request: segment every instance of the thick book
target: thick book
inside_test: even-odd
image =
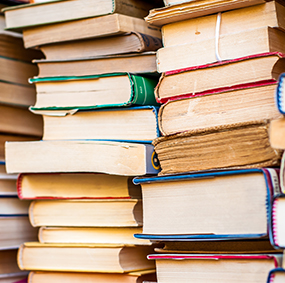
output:
[[[8,141],[33,141],[38,138],[34,136],[14,135],[13,132],[17,134],[20,129],[19,130],[15,127],[16,125],[11,124],[13,120],[12,116],[11,118],[10,127],[8,126],[10,125],[2,125],[2,129],[4,128],[6,132],[10,131],[12,133],[10,134],[0,134],[0,162],[5,162],[5,143]],[[6,186],[3,184],[5,183],[9,186],[7,182],[5,181],[4,180],[8,179],[11,180],[7,174],[3,176],[0,172],[0,183],[1,183],[3,179],[4,182],[2,184],[4,187],[1,186],[0,192],[2,192],[2,189]],[[22,127],[24,128],[24,124],[22,124]],[[26,113],[30,114],[27,110]],[[1,112],[5,114],[5,111]],[[0,112],[3,108],[1,110],[1,105],[0,108]],[[8,116],[4,117],[6,118],[7,117],[8,119]],[[36,119],[37,121],[37,118],[35,115]],[[17,119],[16,119],[16,120],[20,121]],[[24,129],[21,129],[23,131]],[[27,134],[29,134],[28,131]],[[1,121],[0,124],[1,125]],[[0,127],[1,130],[1,126]]]
[[[160,283],[171,283],[174,277],[177,282],[209,283],[207,282],[225,282],[229,283],[240,282],[247,282],[256,283],[265,282],[271,269],[275,268],[281,265],[281,258],[282,254],[260,254],[256,255],[250,254],[233,254],[235,255],[219,254],[212,255],[206,254],[199,255],[190,253],[188,254],[153,254],[148,256],[148,259],[155,260],[157,270],[157,278]]]
[[[176,100],[170,101],[160,107],[158,116],[159,128],[163,135],[171,135],[186,131],[192,131],[200,129],[253,122],[265,119],[270,120],[279,118],[282,116],[276,107],[275,101],[276,83],[257,83],[247,87],[237,86],[235,90],[209,93],[207,95],[197,96]]]
[[[284,54],[276,52],[272,53],[256,54],[255,55],[203,65],[195,66],[178,70],[166,72],[161,77],[155,91],[155,95],[158,102],[163,103],[173,100],[205,95],[220,92],[261,85],[271,83],[277,83],[279,75],[284,72],[285,64]]]
[[[26,136],[33,136],[37,139],[36,137],[41,137],[43,131],[42,126],[43,128],[43,121],[42,117],[31,113],[28,109],[24,108],[20,108],[2,104],[0,107],[1,115],[6,118],[1,119],[0,124],[0,130],[2,133],[6,133],[7,140],[11,139],[13,141],[29,140],[29,137],[10,137],[11,134]],[[2,147],[5,137],[5,135],[3,135],[2,142]]]
[[[285,278],[285,270],[283,268],[279,267],[280,268],[275,268],[271,270],[270,271],[268,275],[267,282],[268,283],[280,283],[284,282]]]
[[[260,27],[262,28],[251,29],[236,33],[223,35],[219,37],[218,50],[219,57],[217,56],[216,43],[216,39],[214,38],[178,45],[171,46],[162,48],[157,51],[157,60],[158,72],[164,72],[213,63],[219,61],[229,60],[248,56],[270,52],[278,52],[285,53],[284,42],[285,44],[285,35],[284,31],[269,27]],[[239,48],[235,48],[238,43]]]
[[[35,243],[26,243],[20,246],[18,257],[18,265],[21,270],[48,271],[87,272],[112,273],[123,273],[142,270],[154,269],[154,262],[147,260],[146,256],[153,251],[153,247],[126,247],[117,245],[102,247],[103,246],[85,245],[70,245],[60,244],[56,245]]]
[[[54,110],[48,111],[38,111],[36,112],[43,115],[43,120],[44,124],[43,131],[43,140],[69,140],[92,139],[101,140],[124,141],[149,142],[160,136],[157,120],[157,108],[149,106],[140,107],[121,109],[94,110],[90,111],[78,111],[74,113],[66,111],[58,111]]]
[[[66,244],[94,244],[101,245],[114,244],[135,245],[139,245],[148,246],[152,244],[151,241],[147,240],[138,239],[134,237],[134,234],[142,233],[142,227],[40,227],[38,238],[40,243],[55,244],[65,243]]]
[[[214,2],[210,0],[196,0],[192,1],[178,0],[171,1],[167,1],[167,3],[173,3],[164,7],[151,10],[146,18],[147,22],[154,25],[160,26],[183,20],[200,17],[225,11],[237,9],[264,3],[267,1],[265,0],[251,0],[247,1],[241,0],[230,0],[226,1],[220,0]]]
[[[175,135],[161,137],[153,141],[158,159],[162,170],[160,174],[170,174],[183,173],[192,171],[228,168],[252,168],[274,166],[280,166],[281,151],[271,147],[269,141],[269,121],[261,121],[209,128],[183,132]]]
[[[172,23],[162,26],[162,36],[164,47],[191,43],[209,39],[238,33],[247,31],[249,30],[268,26],[274,28],[284,29],[285,22],[283,16],[285,10],[284,3],[275,1],[264,2],[264,4],[252,6],[240,9],[236,9],[221,13],[221,20],[219,34],[216,34],[217,14],[213,14],[206,16]]]
[[[39,72],[38,77],[68,76],[88,76],[105,74],[114,73],[128,73],[139,74],[152,73],[155,75],[157,71],[156,62],[156,52],[149,51],[149,52],[112,55],[100,56],[87,58],[68,60],[34,60],[34,62],[38,64]]]
[[[32,202],[29,209],[29,216],[32,226],[37,227],[43,226],[60,227],[137,227],[142,226],[142,209],[141,200],[129,199],[124,200],[120,199],[98,200],[37,200]]]
[[[156,282],[156,277],[155,270],[146,270],[144,271],[140,271],[122,274],[116,273],[87,273],[65,272],[41,272],[39,271],[30,273],[28,283],[51,283],[49,282],[58,283],[79,283],[83,282],[88,283],[96,282],[109,283],[113,283],[117,282],[124,283],[142,283],[147,281],[154,283]]]
[[[24,173],[19,175],[17,182],[17,191],[16,188],[16,178],[12,179],[15,192],[18,192],[19,199],[108,199],[117,198],[128,199],[130,198],[141,199],[141,191],[140,186],[135,186],[132,182],[132,178],[124,176],[119,176],[106,174],[88,173],[76,173],[34,174],[26,174]],[[0,179],[0,185],[2,180]]]
[[[68,21],[110,14],[114,13],[118,13],[135,17],[141,18],[145,17],[150,9],[155,6],[142,0],[97,0],[69,0],[67,1],[53,1],[49,2],[35,3],[24,5],[8,7],[3,10],[6,18],[6,25],[8,29],[23,29],[31,26],[35,26]]]
[[[46,59],[51,60],[72,59],[85,58],[97,56],[102,56],[116,54],[122,54],[129,53],[155,51],[163,46],[160,38],[136,32],[131,32],[121,35],[113,36],[101,38],[94,38],[82,40],[77,40],[71,43],[69,42],[57,43],[40,46],[40,50],[44,53]]]
[[[143,197],[143,214],[144,222],[142,235],[137,233],[136,237],[158,241],[172,241],[238,240],[270,238],[272,246],[285,247],[285,237],[277,237],[284,234],[284,226],[281,221],[284,208],[284,198],[280,197],[281,191],[278,178],[278,170],[265,168],[265,169],[232,170],[224,171],[200,172],[189,174],[183,174],[134,179],[135,184],[141,184]],[[175,199],[173,196],[175,191]]]
[[[0,250],[5,250],[14,248],[18,248],[23,242],[29,241],[33,241],[37,240],[38,229],[31,226],[28,216],[11,216],[7,217],[3,216],[5,217],[0,217],[0,231],[1,229],[0,238]]]
[[[154,88],[157,83],[157,79],[148,77],[143,75],[135,75],[128,73],[116,73],[114,74],[107,74],[96,76],[95,75],[87,76],[57,77],[52,77],[34,78],[29,80],[35,84],[37,92],[37,99],[35,105],[31,107],[31,111],[42,110],[51,110],[90,109],[109,107],[129,106],[150,105],[157,105],[154,96]]]
[[[107,37],[118,35],[122,35],[133,32],[137,32],[157,38],[161,38],[161,33],[159,28],[147,24],[144,20],[130,16],[114,13],[114,14],[102,16],[57,23],[27,28],[23,32],[23,39],[25,47],[27,48],[63,42],[78,40],[94,39],[98,38]]]
[[[110,141],[82,140],[75,140],[73,141],[47,141],[25,142],[10,142],[6,143],[6,168],[8,173],[28,173],[71,172],[89,172],[106,173],[116,175],[135,176],[149,174],[158,174],[160,167],[152,145],[145,143],[118,142]]]

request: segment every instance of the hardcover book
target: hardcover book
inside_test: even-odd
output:
[[[251,0],[247,1],[239,0],[230,0],[226,1],[220,0],[214,2],[210,0],[196,0],[192,1],[178,0],[166,0],[168,4],[172,4],[164,7],[151,10],[146,18],[147,22],[154,25],[160,26],[175,22],[193,18],[201,17],[206,15],[213,14],[230,10],[261,4],[266,2],[266,0]]]
[[[20,247],[18,255],[18,264],[21,270],[57,271],[78,272],[121,273],[144,270],[154,269],[154,262],[147,260],[146,256],[153,251],[153,247],[127,247],[115,245],[111,246],[100,247],[92,245],[69,245],[61,244],[55,245],[35,243],[25,243]]]
[[[136,53],[113,55],[100,56],[88,58],[68,60],[34,60],[34,62],[38,64],[39,72],[38,77],[68,76],[88,76],[105,74],[112,73],[120,73],[124,72],[136,74],[152,74],[156,76],[157,69],[156,64],[156,52],[150,52]]]
[[[106,174],[90,173],[73,173],[37,174],[23,174],[25,173],[19,175],[17,182],[17,188],[19,199],[110,199],[127,199],[132,198],[137,199],[141,199],[141,190],[140,186],[135,186],[132,182],[132,178],[124,176],[119,176]],[[16,178],[14,175],[14,189],[16,194]]]
[[[282,116],[276,107],[275,102],[276,83],[257,83],[249,87],[239,86],[234,90],[214,93],[215,92],[200,96],[199,95],[182,99],[170,101],[160,107],[158,116],[159,128],[163,135],[171,135],[186,131],[194,131],[200,129],[211,128],[229,125],[234,125],[242,123],[248,123],[258,121],[265,119],[269,120],[276,119]]]
[[[285,278],[285,270],[283,268],[279,267],[280,268],[275,268],[270,271],[267,279],[267,283],[280,283],[284,282]]]
[[[29,81],[35,84],[37,92],[37,97],[36,104],[31,109],[32,111],[43,110],[56,110],[85,109],[92,109],[108,107],[130,106],[147,105],[157,105],[154,96],[154,88],[157,83],[157,79],[141,75],[135,75],[127,73],[117,73],[115,74],[107,74],[95,76],[53,77],[34,78]]]
[[[157,241],[201,241],[210,240],[214,241],[227,240],[241,240],[269,238],[273,246],[285,248],[285,236],[282,218],[284,214],[285,198],[281,197],[281,191],[278,179],[279,172],[274,169],[248,169],[246,170],[236,170],[205,172],[199,172],[191,174],[172,175],[147,178],[135,178],[133,183],[142,185],[143,201],[143,216],[144,222],[142,235],[138,233],[135,237]],[[172,196],[175,191],[175,198]]]
[[[3,10],[6,18],[6,25],[8,29],[15,29],[19,28],[23,29],[28,27],[33,26],[62,22],[98,16],[115,13],[120,13],[126,15],[130,15],[134,17],[143,18],[154,5],[148,3],[142,0],[97,0],[70,0],[66,1],[54,1],[30,4],[11,7],[8,7]]]
[[[102,56],[116,54],[122,54],[129,53],[155,51],[163,46],[160,38],[136,32],[124,33],[126,34],[121,35],[99,38],[94,38],[82,40],[77,40],[70,44],[70,42],[57,43],[40,46],[40,50],[45,54],[45,58],[49,60],[73,59],[93,57],[96,56]]]
[[[66,42],[74,40],[95,39],[95,38],[108,37],[116,35],[124,35],[133,32],[137,32],[157,38],[161,38],[161,33],[159,28],[147,24],[144,20],[130,16],[114,13],[114,14],[102,16],[57,23],[33,27],[23,30],[23,38],[25,47],[27,48],[45,45],[55,43]]]
[[[281,157],[281,151],[271,147],[269,141],[269,122],[263,120],[258,122],[243,123],[234,125],[225,126],[202,129],[184,132],[174,135],[161,137],[153,141],[156,153],[162,169],[161,174],[170,174],[183,173],[192,171],[217,169],[226,168],[252,168],[274,166],[279,166]]]
[[[86,140],[74,140],[70,141],[47,141],[25,142],[10,142],[6,143],[6,168],[8,173],[47,173],[51,172],[55,173],[70,172],[89,172],[106,173],[116,175],[135,176],[149,174],[158,174],[160,167],[152,145],[139,143],[106,141]]]
[[[128,273],[123,274],[107,273],[86,273],[64,272],[31,272],[29,275],[29,283],[47,283],[51,282],[56,283],[79,283],[83,282],[88,283],[96,282],[109,283],[118,283],[116,282],[125,283],[142,283],[147,281],[152,283],[156,282],[155,270],[147,270],[143,271],[139,271]]]
[[[261,254],[257,255],[247,254],[237,254],[233,255],[221,254],[212,255],[206,254],[201,255],[191,254],[154,254],[148,256],[148,259],[155,260],[157,271],[157,278],[160,283],[172,283],[174,276],[178,282],[192,282],[196,283],[219,282],[223,283],[246,282],[256,283],[265,282],[271,269],[275,268],[281,265],[281,254]]]
[[[68,140],[91,139],[103,140],[124,141],[150,142],[160,135],[157,122],[157,108],[149,106],[143,106],[145,107],[140,107],[121,109],[112,109],[92,111],[77,111],[76,113],[72,113],[72,111],[58,111],[54,110],[48,111],[37,111],[38,114],[43,114],[44,127],[43,130],[43,140]]]
[[[285,35],[284,31],[268,27],[260,27],[262,28],[251,29],[236,33],[224,35],[219,37],[218,52],[216,48],[216,39],[214,38],[193,42],[186,44],[176,45],[162,48],[157,51],[157,60],[158,72],[166,72],[200,65],[204,65],[220,61],[229,60],[259,54],[271,52],[278,52],[285,53],[284,42],[285,44]],[[238,43],[239,48],[235,48]],[[215,55],[219,52],[219,57]]]
[[[133,199],[117,199],[101,200],[38,200],[31,203],[29,210],[29,216],[31,224],[35,227],[45,226],[58,227],[135,227],[142,226],[142,214],[141,201]]]
[[[284,55],[280,53],[267,53],[263,54],[258,54],[226,61],[192,67],[179,70],[166,72],[161,77],[155,91],[156,98],[158,102],[163,103],[172,100],[205,95],[219,92],[228,91],[250,87],[259,86],[271,83],[277,83],[278,78],[285,68],[285,62]]]

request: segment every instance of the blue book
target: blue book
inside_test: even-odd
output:
[[[270,271],[267,279],[267,283],[278,283],[285,282],[285,270],[282,268],[275,268]]]
[[[135,178],[134,183],[142,186],[144,219],[143,233],[134,235],[138,238],[160,241],[193,241],[263,239],[270,239],[272,246],[285,247],[284,224],[281,220],[285,210],[285,199],[281,192],[279,184],[279,170],[265,168],[261,169],[232,170],[200,172],[189,174],[169,175],[145,178]]]

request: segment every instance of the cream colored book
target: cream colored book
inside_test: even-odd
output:
[[[146,18],[146,21],[154,25],[160,26],[175,22],[180,21],[187,19],[201,17],[207,15],[250,6],[261,4],[266,2],[266,0],[250,0],[246,1],[242,0],[214,0],[216,1],[208,0],[194,0],[190,1],[180,0],[170,0],[171,2],[167,1],[168,4],[172,4],[165,7],[151,10]]]
[[[38,200],[31,203],[29,210],[29,216],[31,224],[35,227],[45,226],[60,227],[134,227],[138,227],[142,225],[142,214],[141,201],[133,199],[115,199],[101,200]]]
[[[159,28],[148,24],[142,19],[121,14],[114,13],[114,14],[97,17],[92,17],[90,18],[64,22],[38,26],[28,28],[23,31],[23,38],[25,47],[27,48],[55,43],[72,41],[73,40],[95,39],[104,37],[108,37],[118,35],[123,35],[132,32],[136,32],[159,38],[161,38],[161,33]]]
[[[159,49],[157,53],[157,62],[158,72],[165,72],[187,68],[195,66],[204,65],[216,62],[220,60],[228,60],[259,54],[270,52],[278,52],[285,53],[285,33],[279,30],[267,27],[257,28],[258,29],[247,30],[243,32],[235,33],[219,37],[219,42],[218,47],[219,59],[217,56],[214,38],[181,45],[171,46]],[[235,48],[238,44],[239,48]]]
[[[154,262],[147,260],[146,256],[153,251],[153,248],[139,247],[127,247],[115,245],[111,246],[100,247],[92,245],[75,245],[55,244],[25,243],[20,247],[18,255],[18,263],[21,270],[57,271],[78,272],[120,273],[153,269],[154,267]]]

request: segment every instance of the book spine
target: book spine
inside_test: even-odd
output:
[[[142,34],[144,33],[133,32],[138,38],[141,44],[141,48],[136,51],[138,52],[142,52],[153,51],[158,49],[162,47],[162,42],[160,38],[154,37],[150,35]]]
[[[16,187],[18,195],[18,196],[20,199],[24,199],[22,193],[22,184],[23,174],[19,174],[18,179],[17,177]]]
[[[155,99],[154,94],[154,89],[157,83],[157,80],[155,79],[150,78],[142,76],[133,75],[129,75],[130,79],[130,82],[133,90],[133,94],[129,102],[130,104],[135,105],[158,105]]]
[[[285,91],[284,88],[285,73],[284,73],[282,74],[281,74],[278,81],[278,85],[276,91],[276,101],[277,107],[279,111],[282,115],[285,115],[285,108],[284,91]]]

